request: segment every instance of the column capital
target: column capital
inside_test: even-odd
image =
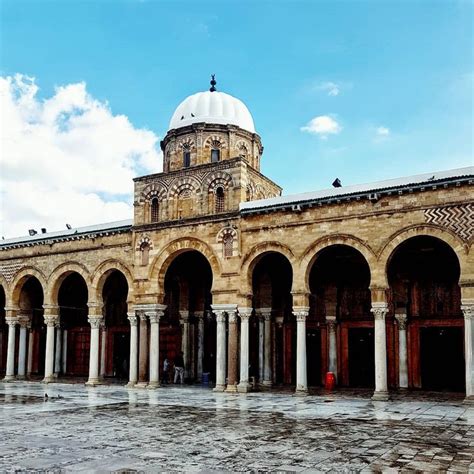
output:
[[[474,299],[463,299],[461,303],[461,311],[463,312],[464,318],[464,319],[469,320],[474,320]]]
[[[57,314],[45,314],[44,316],[44,320],[47,327],[55,327],[57,323],[59,320],[59,315]]]
[[[241,319],[243,322],[244,320],[248,321],[251,316],[253,309],[249,307],[238,307],[238,312]]]
[[[146,313],[150,322],[150,324],[158,324],[162,315],[163,315],[163,311],[151,311]]]
[[[263,307],[261,308],[256,308],[256,310],[255,310],[258,316],[264,319],[269,320],[271,317],[272,312],[272,308],[270,307]]]
[[[136,309],[136,313],[141,322],[146,322],[147,320],[147,313],[146,311],[142,309],[138,309],[137,311]]]
[[[133,312],[127,312],[127,317],[130,322],[130,326],[137,326],[138,322],[138,318],[135,311],[131,311]]]
[[[405,314],[395,314],[395,319],[396,319],[398,324],[399,330],[406,330],[407,324],[407,315]]]
[[[17,317],[6,316],[5,319],[6,324],[10,327],[15,327],[18,322],[16,318]]]
[[[216,322],[219,323],[225,323],[226,319],[226,312],[222,310],[214,310],[214,313],[216,317]]]
[[[181,321],[184,323],[189,321],[189,311],[187,310],[180,310],[179,312]]]
[[[309,307],[302,307],[297,306],[293,307],[293,314],[296,318],[297,322],[300,322],[305,321],[309,313]]]
[[[330,331],[335,331],[337,325],[337,321],[336,316],[326,316],[326,323],[329,330]]]
[[[194,317],[199,320],[203,320],[204,318],[204,311],[194,311],[193,314]]]
[[[228,318],[229,324],[233,324],[237,323],[238,316],[237,314],[237,310],[232,310],[234,311],[230,311],[226,314],[228,314]]]
[[[100,328],[101,324],[103,320],[102,316],[100,317],[89,315],[88,319],[89,325],[90,323],[91,328],[96,329]]]
[[[388,304],[385,302],[374,302],[370,311],[373,313],[375,321],[376,320],[385,320],[385,317],[388,311]]]

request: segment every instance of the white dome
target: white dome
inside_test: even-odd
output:
[[[169,126],[170,130],[190,125],[190,124],[203,122],[213,124],[228,124],[235,125],[250,132],[255,133],[255,129],[253,119],[248,109],[242,101],[226,93],[215,91],[214,92],[206,91],[197,93],[186,98],[176,109],[171,119]]]

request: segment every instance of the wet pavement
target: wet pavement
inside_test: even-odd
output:
[[[119,385],[88,388],[78,384],[51,384],[47,386],[37,382],[17,382],[8,384],[0,383],[0,471],[36,470],[75,471],[252,471],[374,471],[427,470],[467,472],[474,471],[474,408],[463,404],[459,396],[432,394],[414,394],[396,395],[391,402],[372,402],[364,392],[342,392],[299,397],[286,393],[268,393],[234,394],[214,393],[206,388],[169,386],[157,390],[135,389],[129,390]]]

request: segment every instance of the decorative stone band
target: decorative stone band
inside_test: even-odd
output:
[[[293,307],[293,314],[295,317],[297,322],[304,322],[306,319],[309,313],[309,307]]]
[[[371,312],[373,313],[375,321],[376,320],[384,320],[386,315],[388,311],[388,304],[385,302],[376,302],[372,304]]]
[[[406,330],[407,326],[407,315],[405,314],[396,314],[395,317],[398,323],[399,330]]]
[[[135,311],[131,312],[129,312],[127,313],[127,317],[130,322],[130,326],[137,326],[138,322],[138,318]]]
[[[55,327],[59,320],[59,315],[57,314],[45,314],[44,317],[45,322],[46,326],[51,327]]]
[[[337,322],[336,317],[334,316],[326,316],[326,322],[329,332],[333,332],[336,330]]]
[[[465,319],[474,320],[474,300],[463,300],[461,305],[461,309],[463,313]]]
[[[91,328],[96,329],[100,328],[101,324],[103,320],[102,316],[99,317],[95,316],[89,315],[88,319],[89,325],[90,323]]]
[[[243,320],[249,320],[249,319],[251,316],[252,312],[252,308],[246,307],[239,307],[238,310],[239,315],[242,321]]]

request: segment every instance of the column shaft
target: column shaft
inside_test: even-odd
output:
[[[130,351],[129,374],[129,381],[127,385],[129,387],[133,387],[137,384],[138,380],[138,319],[135,310],[131,312],[127,313],[128,318],[130,322]]]
[[[101,335],[100,358],[100,371],[99,375],[101,379],[104,379],[106,374],[106,362],[107,340],[107,328],[104,323],[101,328]]]
[[[59,324],[56,328],[56,333],[55,354],[55,362],[54,375],[57,379],[61,371],[61,366],[62,344],[62,330]]]
[[[180,311],[181,320],[182,328],[182,334],[181,349],[183,353],[184,365],[184,376],[185,380],[189,379],[190,371],[190,365],[189,342],[189,311]]]
[[[272,341],[271,327],[272,323],[271,318],[271,308],[260,309],[262,313],[264,320],[264,356],[263,385],[267,387],[271,387],[272,383],[272,348],[271,339]]]
[[[229,327],[228,344],[228,382],[226,390],[228,392],[237,392],[237,366],[238,336],[237,316],[236,311],[230,311],[228,314]]]
[[[262,315],[258,313],[258,323],[259,329],[258,333],[259,337],[258,341],[259,343],[259,383],[262,384],[264,379],[264,319]]]
[[[95,305],[89,305],[89,311],[94,313],[89,315],[88,321],[91,327],[90,346],[89,373],[89,378],[86,385],[93,386],[100,384],[99,373],[99,360],[100,354],[99,350],[100,342],[100,327],[103,322],[102,307]]]
[[[54,309],[53,307],[48,307],[50,308],[45,308],[45,313],[47,310],[49,314],[44,314],[44,319],[47,327],[46,340],[45,368],[45,372],[43,382],[45,383],[49,383],[54,381],[54,356],[55,334],[55,327],[59,320],[58,309]]]
[[[474,299],[463,299],[461,308],[463,312],[464,316],[465,351],[465,366],[466,396],[465,403],[474,404]]]
[[[68,332],[67,329],[63,329],[63,334],[62,353],[62,370],[63,374],[66,374],[67,370],[67,336]]]
[[[225,342],[226,336],[226,331],[225,327],[226,315],[224,311],[215,310],[216,318],[216,383],[214,391],[225,391],[226,366]]]
[[[240,342],[240,381],[238,387],[238,391],[244,393],[250,391],[249,374],[249,320],[252,312],[252,308],[239,308],[239,313],[241,321]]]
[[[6,322],[9,328],[8,333],[7,358],[6,368],[6,372],[5,376],[3,380],[6,381],[14,380],[15,378],[14,362],[15,354],[16,330],[16,319],[14,316],[6,317]]]
[[[19,348],[18,359],[18,379],[25,379],[26,373],[27,349],[27,328],[25,323],[21,321],[20,328]]]
[[[329,358],[328,363],[328,372],[332,372],[337,380],[337,350],[336,327],[336,316],[327,316],[326,319],[327,323],[328,335],[328,340],[329,344],[328,351]]]
[[[197,381],[200,382],[202,381],[203,366],[204,346],[204,312],[195,315],[198,317],[198,324],[197,329],[198,327],[197,342]]]
[[[149,355],[150,359],[149,364],[149,383],[148,388],[155,388],[160,386],[159,377],[159,322],[162,312],[156,311],[147,313],[148,317],[150,321],[150,350]]]
[[[375,350],[375,390],[372,399],[375,400],[385,401],[389,399],[387,380],[386,339],[386,328],[385,317],[388,310],[387,304],[383,302],[379,303],[373,303],[371,311],[374,315],[374,328]]]
[[[139,311],[140,323],[140,329],[139,352],[139,361],[138,382],[137,387],[146,387],[147,383],[147,368],[148,350],[149,352],[148,343],[148,334],[147,319],[145,311]]]
[[[407,314],[397,314],[395,317],[398,323],[398,327],[399,331],[398,334],[399,342],[398,346],[399,350],[399,387],[403,389],[408,387],[408,366],[407,343],[407,332],[406,328],[407,324]]]
[[[32,372],[33,366],[33,354],[34,342],[35,332],[30,326],[28,329],[28,343],[27,364],[27,377],[30,377]]]
[[[304,307],[300,308],[296,307],[293,311],[297,321],[297,346],[296,369],[296,394],[308,394],[307,379],[307,364],[306,341],[306,318],[309,313],[309,308]]]

